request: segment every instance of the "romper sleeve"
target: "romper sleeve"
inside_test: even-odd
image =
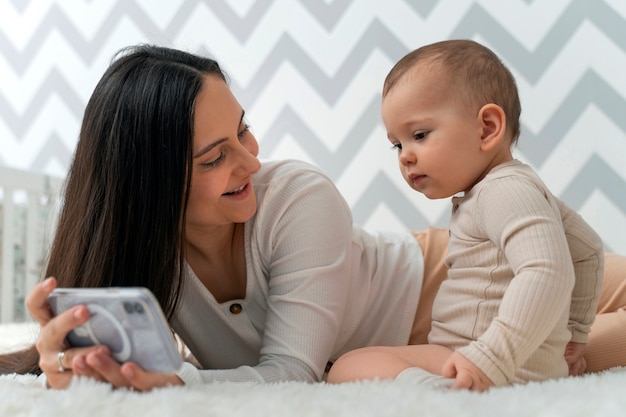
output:
[[[591,326],[594,321],[603,283],[604,261],[603,243],[600,237],[584,220],[579,214],[557,199],[558,204],[574,267],[575,281],[570,308],[569,327],[572,333],[571,341],[579,343],[586,343]]]
[[[531,182],[505,177],[491,182],[488,187],[481,188],[474,214],[475,223],[484,230],[490,240],[500,247],[509,264],[514,276],[504,293],[499,309],[483,335],[458,351],[486,373],[496,386],[507,384],[514,380],[516,372],[551,334],[569,307],[574,280],[573,268],[559,213],[541,189]]]

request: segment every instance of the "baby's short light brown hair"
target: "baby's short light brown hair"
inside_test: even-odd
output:
[[[443,77],[447,77],[446,81],[449,86],[452,97],[476,112],[483,106],[490,103],[496,104],[502,108],[506,116],[508,129],[511,135],[511,146],[515,145],[520,134],[520,119],[521,108],[518,91],[514,77],[497,55],[488,48],[472,40],[448,40],[427,45],[413,51],[406,55],[395,64],[385,79],[383,87],[383,98],[411,70],[422,64],[431,65],[440,70]]]

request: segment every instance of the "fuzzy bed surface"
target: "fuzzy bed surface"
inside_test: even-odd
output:
[[[404,383],[389,381],[377,381],[337,385],[290,382],[270,384],[242,383],[215,383],[202,386],[161,388],[145,393],[110,389],[108,385],[84,379],[76,379],[69,389],[60,391],[47,389],[32,375],[0,375],[0,416],[43,416],[58,417],[81,416],[171,416],[175,417],[216,416],[234,417],[241,416],[294,416],[298,417],[373,416],[523,416],[606,417],[626,415],[626,368],[615,368],[603,373],[523,385],[493,389],[485,393],[476,393],[427,389]],[[0,352],[5,352],[29,343],[37,332],[32,325],[0,325]]]

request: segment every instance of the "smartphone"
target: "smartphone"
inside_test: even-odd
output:
[[[142,287],[110,287],[108,288],[56,288],[47,299],[53,314],[57,315],[74,306],[83,304],[89,309],[91,316],[88,322],[72,330],[67,336],[68,344],[73,347],[82,347],[102,344],[110,348],[113,356],[119,363],[134,362],[145,370],[166,373],[172,373],[179,369],[182,364],[181,356],[177,349],[173,334],[158,302],[150,290]]]

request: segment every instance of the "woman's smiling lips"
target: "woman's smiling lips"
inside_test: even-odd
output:
[[[252,183],[248,182],[247,183],[231,191],[230,191],[223,194],[221,195],[228,198],[237,199],[244,199],[250,194],[252,189],[251,184]]]

